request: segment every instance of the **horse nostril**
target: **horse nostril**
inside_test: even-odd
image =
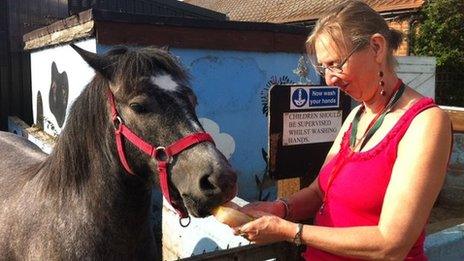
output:
[[[209,180],[212,178],[211,175],[205,175],[200,178],[200,189],[203,191],[210,191],[216,189],[216,186]]]

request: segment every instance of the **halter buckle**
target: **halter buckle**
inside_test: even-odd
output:
[[[113,126],[115,130],[118,130],[123,123],[123,121],[121,117],[117,115],[113,118]]]
[[[172,158],[168,153],[165,147],[161,146],[160,146],[155,149],[154,158],[158,161],[163,161],[171,164]]]

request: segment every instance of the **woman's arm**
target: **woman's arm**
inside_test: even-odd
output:
[[[390,182],[386,193],[378,226],[339,228],[333,228],[305,225],[303,229],[302,238],[303,243],[334,254],[359,258],[395,260],[403,259],[416,241],[424,227],[434,202],[443,184],[450,152],[451,140],[451,126],[450,121],[446,114],[438,108],[432,108],[418,115],[413,121],[399,145],[397,159],[394,166]],[[267,216],[244,225],[239,231],[244,232],[250,231],[248,236],[250,240],[260,243],[282,240],[292,241],[297,230],[297,224],[282,220],[274,216]]]

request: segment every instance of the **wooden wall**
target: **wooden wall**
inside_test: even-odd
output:
[[[0,1],[0,130],[5,130],[7,126],[7,121],[8,103],[5,102],[8,96],[7,87],[10,83],[9,50],[8,26],[7,11],[7,5],[6,1]]]

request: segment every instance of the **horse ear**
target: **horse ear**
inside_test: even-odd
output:
[[[111,60],[107,57],[96,54],[85,50],[73,44],[69,44],[87,63],[90,66],[96,71],[103,75],[105,78],[111,81],[114,71]]]

